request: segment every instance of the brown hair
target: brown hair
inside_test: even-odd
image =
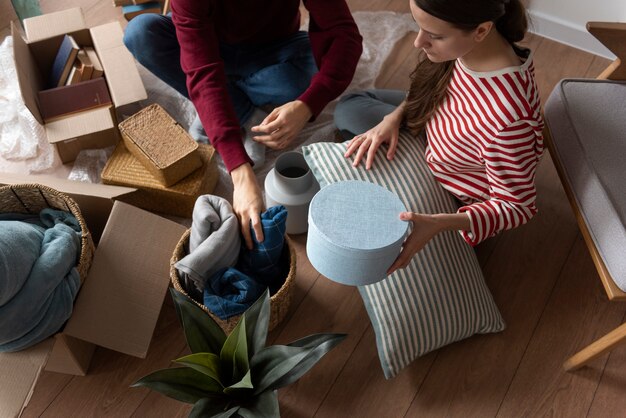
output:
[[[413,0],[418,7],[427,13],[447,22],[460,29],[470,31],[476,28],[479,24],[489,21],[495,22],[495,26],[499,33],[511,44],[523,40],[528,24],[524,7],[519,0]],[[414,135],[420,133],[445,97],[454,67],[455,61],[436,63],[431,62],[423,51],[420,51],[417,65],[410,77],[411,81],[404,114],[404,120],[407,126]]]

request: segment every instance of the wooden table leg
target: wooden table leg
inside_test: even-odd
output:
[[[594,342],[568,359],[564,364],[563,367],[566,371],[572,371],[581,367],[587,363],[609,352],[616,347],[622,344],[626,343],[626,323],[625,323]]]

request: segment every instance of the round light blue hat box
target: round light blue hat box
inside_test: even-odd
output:
[[[331,184],[323,188],[315,195],[310,204],[308,220],[309,224],[306,248],[308,258],[319,273],[336,282],[348,285],[365,285],[377,282],[385,278],[387,270],[399,254],[409,226],[408,222],[399,219],[399,213],[407,210],[396,195],[383,187],[368,182],[358,181],[344,181]]]

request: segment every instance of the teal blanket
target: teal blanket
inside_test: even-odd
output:
[[[80,278],[76,266],[80,257],[81,245],[81,228],[75,217],[69,213],[52,209],[43,209],[39,216],[16,214],[0,214],[0,351],[17,351],[33,345],[56,333],[71,315],[74,301],[80,285]]]

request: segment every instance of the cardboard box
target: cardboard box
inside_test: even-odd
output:
[[[147,98],[147,94],[142,82],[132,55],[123,44],[123,32],[119,22],[113,22],[87,29],[80,7],[59,12],[34,17],[23,20],[24,32],[19,26],[12,24],[11,31],[13,38],[14,58],[22,97],[26,106],[37,120],[43,125],[49,142],[55,145],[64,164],[73,161],[80,150],[90,148],[103,148],[117,143],[120,139],[117,123],[115,108]],[[113,105],[84,112],[49,123],[44,123],[38,105],[37,96],[39,91],[45,88],[51,66],[59,46],[65,34],[71,34],[81,47],[93,47],[101,60]]]
[[[0,184],[38,183],[52,187],[69,195],[77,202],[95,240],[99,240],[89,273],[76,299],[72,316],[61,333],[41,344],[33,347],[35,354],[30,355],[29,350],[16,353],[0,353],[0,370],[3,378],[0,382],[0,400],[9,395],[14,400],[12,412],[0,408],[0,416],[18,416],[23,405],[16,406],[18,398],[27,403],[28,395],[42,367],[47,362],[45,370],[77,375],[86,375],[96,345],[145,359],[169,282],[169,263],[173,250],[186,228],[179,224],[113,199],[135,191],[131,188],[76,182],[52,177],[12,174],[0,174]],[[3,377],[20,375],[23,382],[18,388],[13,380]]]

